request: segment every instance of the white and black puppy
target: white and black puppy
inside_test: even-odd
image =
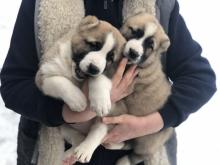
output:
[[[99,20],[93,16],[86,16],[81,22],[76,30],[71,31],[58,41],[42,56],[39,68],[36,77],[36,84],[44,94],[61,99],[74,111],[81,111],[85,110],[87,103],[86,98],[80,89],[83,80],[89,79],[89,100],[91,108],[100,116],[108,114],[111,107],[110,93],[111,89],[111,78],[121,57],[125,42],[124,38],[119,31],[107,22]],[[87,161],[90,159],[93,152],[93,146],[88,150],[84,147],[81,147],[84,143],[75,149],[83,140],[85,136],[65,124],[58,127],[50,127],[42,126],[40,131],[39,146],[39,152],[38,165],[61,165],[63,159],[75,153],[79,156],[79,161]],[[64,139],[74,146],[64,153]],[[89,135],[91,136],[92,131],[94,135],[93,129],[97,127],[97,123],[92,128]],[[86,160],[85,160],[81,154],[86,155]],[[94,142],[94,146],[98,142]]]
[[[89,95],[90,105],[100,116],[107,114],[111,108],[110,93],[111,81],[101,74],[106,70],[110,71],[113,63],[119,60],[120,49],[123,45],[124,41],[118,41],[121,39],[116,39],[116,29],[112,30],[113,26],[103,21],[99,21],[96,17],[88,16],[82,20],[77,30],[73,32],[71,31],[61,39],[43,55],[40,64],[36,77],[36,85],[42,90],[44,94],[61,99],[74,111],[82,111],[86,108],[87,104],[86,98],[79,88],[82,83],[78,82],[89,77],[89,87],[91,90]],[[92,90],[95,90],[96,94],[95,96]]]

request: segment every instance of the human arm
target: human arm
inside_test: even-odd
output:
[[[198,110],[212,97],[216,90],[216,79],[215,74],[210,65],[207,59],[201,56],[202,50],[200,46],[192,37],[182,17],[179,13],[179,6],[176,1],[175,7],[172,13],[170,21],[169,36],[171,41],[171,45],[167,52],[166,67],[167,68],[166,72],[168,76],[172,82],[172,93],[164,107],[159,111],[163,119],[164,123],[164,128],[171,127],[175,127],[179,125],[187,119],[190,114],[195,112]]]
[[[37,55],[35,44],[34,27],[34,15],[35,1],[23,0],[19,11],[12,36],[9,50],[1,72],[1,94],[7,108],[11,109],[16,112],[29,119],[43,123],[47,125],[54,126],[58,125],[63,123],[62,115],[62,110],[63,102],[46,96],[36,87],[34,79],[35,79],[35,75],[38,69],[38,65],[39,61]]]

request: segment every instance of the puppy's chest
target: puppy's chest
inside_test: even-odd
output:
[[[128,111],[129,114],[133,114],[139,116],[146,115],[152,112],[152,108],[153,109],[151,105],[152,103],[152,99],[149,97],[145,95],[144,95],[143,91],[141,92],[135,92],[126,98],[126,104]]]
[[[144,86],[142,85],[135,87],[135,90],[133,94],[129,95],[126,99],[126,103],[128,110],[129,114],[133,114],[139,116],[146,115],[151,113],[157,111],[163,106],[167,99],[169,94],[169,87],[159,88],[154,83],[153,88],[149,85]]]

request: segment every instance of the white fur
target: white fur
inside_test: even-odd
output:
[[[59,45],[60,55],[64,57],[68,57],[71,56],[72,52],[71,45],[71,41],[69,40],[65,42],[59,42]]]
[[[106,57],[109,51],[111,51],[115,44],[115,41],[112,33],[108,33],[105,42],[101,50],[97,51],[93,51],[88,53],[80,63],[80,65],[79,65],[81,70],[86,73],[90,64],[92,64],[99,68],[99,74],[97,74],[97,76],[101,74],[104,70],[106,65]]]
[[[143,39],[144,38],[142,38],[138,40],[136,39],[132,39],[128,41],[126,45],[124,50],[124,54],[127,55],[130,49],[131,48],[135,50],[139,55],[139,56],[134,62],[134,63],[138,63],[141,58],[142,54],[143,56],[144,50],[142,45]]]
[[[42,88],[45,94],[51,96],[58,98],[62,98],[66,104],[70,107],[71,110],[77,111],[79,112],[85,110],[85,109],[87,105],[86,103],[87,103],[86,99],[84,95],[79,88],[74,85],[73,84],[72,82],[64,77],[58,76],[52,76],[54,77],[45,78],[43,81]]]
[[[104,70],[106,65],[106,60],[104,54],[100,51],[96,52],[92,52],[88,53],[82,61],[81,61],[79,66],[81,70],[85,73],[87,73],[88,68],[90,65],[91,64],[92,64],[99,68],[99,72],[96,76],[100,75]]]
[[[100,122],[98,122],[92,126],[91,130],[88,134],[86,138],[79,146],[75,148],[75,155],[78,161],[82,162],[83,163],[89,162],[91,158],[93,153],[95,150],[101,143],[103,139],[107,133],[108,129],[107,125],[104,124]]]
[[[106,38],[105,44],[104,45],[102,49],[100,50],[107,55],[108,52],[114,47],[115,43],[115,41],[112,33],[109,33]]]
[[[96,112],[98,116],[104,116],[108,114],[111,108],[111,103],[110,94],[112,85],[111,80],[110,80],[104,75],[100,75],[100,76],[93,78],[92,77],[89,81],[89,95],[90,105],[91,109],[95,111]]]

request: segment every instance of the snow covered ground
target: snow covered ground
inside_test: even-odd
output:
[[[220,113],[219,109],[220,105],[220,92],[217,92],[210,102],[203,106],[201,110],[189,117],[189,119],[177,128],[178,136],[178,165],[216,165],[220,164],[219,156],[220,150],[220,141],[219,143],[220,135],[220,121],[219,119]],[[220,62],[219,49],[220,25],[219,18],[216,18],[220,15],[219,2],[215,0],[204,1],[196,0],[191,1],[189,0],[180,0],[181,12],[184,17],[193,37],[203,46],[203,56],[208,58],[217,75],[217,84],[219,88],[220,82],[219,78],[220,74]],[[19,116],[8,109],[4,108],[4,104],[0,97],[0,165],[16,165],[16,144],[17,128]],[[0,3],[0,68],[1,68],[7,52],[14,23],[21,0],[9,0],[5,1],[1,0]]]
[[[17,128],[19,119],[19,115],[16,114],[12,111],[5,108],[1,96],[0,99],[0,150],[0,165],[15,165],[16,163],[16,146]],[[3,1],[1,0],[0,3],[0,70],[1,68],[7,53],[11,36],[11,35],[16,17],[21,0],[11,0]]]

